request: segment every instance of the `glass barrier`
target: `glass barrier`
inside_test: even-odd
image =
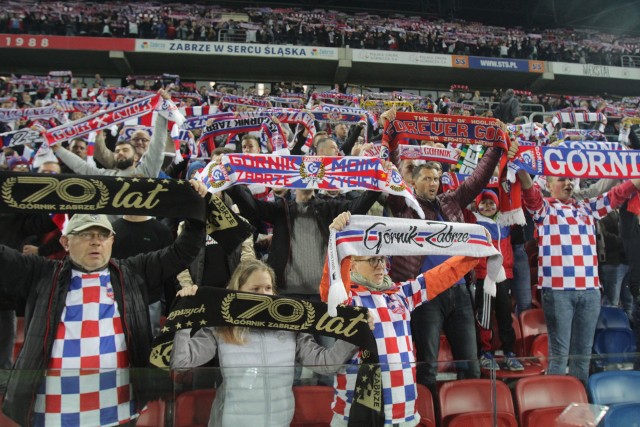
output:
[[[216,426],[331,425],[371,425],[366,422],[348,423],[343,415],[349,411],[358,370],[349,364],[330,367],[338,375],[324,376],[315,374],[312,367],[252,367],[232,368],[204,367],[173,371],[157,369],[99,370],[0,371],[0,392],[4,405],[0,420],[0,427],[40,425],[106,425],[102,421],[92,422],[90,416],[122,422],[132,415],[137,419],[126,425],[179,427],[212,425]],[[522,370],[512,370],[498,350],[495,357],[499,370],[480,368],[480,379],[464,379],[464,370],[479,361],[444,360],[433,364],[379,365],[382,372],[382,401],[391,400],[392,408],[386,407],[388,414],[403,414],[409,422],[422,426],[534,426],[595,426],[605,418],[603,425],[632,425],[640,419],[640,353],[605,354],[588,357],[569,357],[565,371],[585,362],[589,364],[589,377],[583,382],[569,375],[544,375],[553,359],[546,357],[518,357]],[[412,372],[430,367],[437,371],[435,384],[415,386],[410,377],[399,377],[388,372]],[[95,411],[91,416],[71,414],[81,406]],[[118,390],[112,397],[106,390],[114,387]],[[68,390],[70,395],[60,396],[60,389]],[[84,420],[64,424],[63,419]],[[45,382],[49,396],[43,396]],[[368,372],[369,366],[362,366],[361,370]],[[66,407],[70,413],[61,414]]]

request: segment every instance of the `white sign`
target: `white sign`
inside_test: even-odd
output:
[[[446,67],[451,67],[451,55],[446,55],[408,52],[384,51],[380,50],[352,49],[352,62],[369,62],[395,64],[431,66]]]
[[[167,53],[178,53],[208,55],[220,55],[243,56],[278,58],[295,58],[329,60],[338,60],[338,49],[336,48],[282,45],[271,45],[243,43],[205,42],[173,40],[161,40],[143,39],[141,40],[136,40],[135,51],[140,52]]]
[[[634,68],[607,66],[603,65],[587,64],[566,63],[560,62],[551,62],[552,70],[553,74],[590,77],[625,79],[631,79],[636,80],[640,79],[640,69]]]

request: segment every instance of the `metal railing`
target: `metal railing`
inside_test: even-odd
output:
[[[218,41],[221,42],[240,43],[255,42],[255,32],[253,32],[253,40],[249,40],[248,37],[251,38],[249,32],[245,29],[239,28],[234,29],[221,29],[218,33]]]
[[[636,68],[640,68],[640,56],[636,55],[622,55],[621,58],[621,66],[624,67]]]
[[[501,103],[496,101],[478,101],[464,100],[461,104],[472,105],[477,115],[480,115],[489,110],[489,109],[494,110]],[[543,114],[546,110],[542,104],[524,103],[520,103],[521,115],[525,115],[534,113],[538,112]]]

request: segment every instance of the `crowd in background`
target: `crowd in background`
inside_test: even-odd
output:
[[[405,329],[379,327],[374,333],[386,343],[379,350],[383,356],[413,357],[411,339],[416,341],[419,364],[417,375],[402,367],[403,391],[417,382],[427,385],[437,395],[436,366],[441,330],[445,333],[457,358],[470,361],[457,367],[458,378],[479,378],[483,368],[522,372],[525,368],[516,358],[510,313],[530,310],[542,298],[551,336],[566,334],[572,311],[562,306],[571,295],[589,295],[590,305],[570,308],[593,321],[574,334],[587,336],[601,304],[620,305],[638,329],[638,267],[636,259],[624,255],[626,238],[638,243],[640,238],[623,230],[638,230],[638,218],[632,215],[624,226],[617,215],[629,215],[625,201],[640,183],[628,182],[612,189],[609,198],[602,195],[606,190],[584,179],[578,186],[572,179],[555,177],[534,186],[527,174],[519,173],[530,218],[529,225],[500,228],[494,242],[505,254],[506,279],[498,284],[497,299],[488,305],[479,296],[487,267],[477,267],[471,275],[456,277],[431,298],[427,283],[419,292],[412,281],[414,295],[394,302],[392,309],[376,301],[369,309],[395,313]],[[362,88],[338,86],[333,92],[321,93],[300,83],[274,83],[268,92],[258,96],[256,88],[226,87],[198,88],[192,83],[179,83],[179,76],[129,76],[123,89],[107,87],[98,75],[93,88],[82,88],[68,72],[53,72],[46,78],[23,76],[3,79],[0,94],[3,113],[56,105],[70,109],[60,118],[35,119],[17,115],[3,122],[3,133],[27,127],[50,128],[71,120],[82,120],[89,112],[79,110],[83,103],[126,102],[160,89],[161,96],[172,99],[181,107],[209,106],[213,112],[234,111],[240,114],[254,110],[260,102],[299,102],[298,109],[313,108],[335,95],[339,107],[359,108],[364,119],[354,123],[332,122],[316,123],[316,132],[307,148],[317,156],[360,156],[381,139],[385,124],[394,120],[397,108],[384,108],[384,102],[410,102],[415,110],[453,115],[495,117],[508,124],[523,123],[524,104],[543,105],[547,111],[567,110],[608,116],[608,120],[581,125],[616,137],[621,130],[623,117],[638,117],[639,98],[576,97],[500,89],[484,94],[456,84],[447,95],[419,97],[406,93],[362,92]],[[177,291],[194,285],[224,287],[233,281],[234,271],[246,256],[263,260],[274,269],[265,270],[284,295],[317,302],[329,227],[344,227],[334,221],[340,212],[417,218],[400,198],[382,197],[374,191],[325,191],[272,189],[259,185],[229,187],[223,200],[251,222],[257,232],[233,253],[226,253],[216,241],[202,239],[188,266],[188,277],[168,278],[148,297],[151,326],[146,320],[138,325],[158,331],[163,298],[167,306]],[[208,150],[201,150],[199,136],[208,132],[212,122],[188,134],[178,143],[182,162],[174,162],[175,141],[167,137],[168,122],[158,117],[154,128],[134,128],[129,134],[120,126],[60,144],[48,158],[34,167],[39,147],[4,147],[1,166],[13,172],[66,173],[128,177],[138,176],[189,179],[210,160],[219,162],[224,154],[269,154],[272,147],[258,134],[219,135],[208,142]],[[469,179],[456,190],[444,192],[439,178],[456,167],[437,163],[393,159],[406,184],[412,187],[429,220],[479,223],[494,231],[499,207],[497,192],[489,186],[490,177],[507,150],[493,147],[482,151]],[[126,215],[98,227],[116,232],[113,256],[117,258],[159,250],[174,241],[179,228],[176,221]],[[356,259],[365,275],[369,269],[391,274],[376,285],[358,276],[369,290],[407,281],[448,261],[433,256],[417,262],[406,257]],[[33,233],[26,229],[9,243],[24,254],[64,259],[68,237],[54,226]],[[556,270],[544,264],[553,250],[572,250],[572,267],[586,267],[591,273],[582,278],[580,269],[570,270],[558,287]],[[301,147],[309,142],[303,125],[283,126],[286,142],[292,154],[302,154]],[[495,310],[502,347],[492,348],[489,327],[477,317],[481,307],[485,312]],[[550,338],[550,347],[557,358],[549,367],[549,373],[565,374],[568,350]],[[569,363],[569,373],[584,381],[588,378],[588,360]],[[552,228],[563,215],[571,215],[570,225],[586,221],[579,231]],[[530,268],[539,268],[541,292],[532,300]],[[530,264],[524,246],[531,240],[542,262]],[[114,237],[113,233],[76,234],[93,243]],[[582,340],[579,348],[571,346],[571,354],[590,354],[591,345]],[[552,138],[540,138],[540,145],[561,143],[560,128]],[[598,199],[587,205],[569,201],[585,194]],[[344,383],[338,383],[337,399],[350,400]],[[410,406],[406,413],[393,417],[394,422],[412,422]],[[387,341],[390,332],[408,347],[399,349]],[[638,138],[628,137],[625,148],[640,149]],[[364,110],[365,101],[381,101],[370,111]],[[406,310],[397,305],[420,304],[428,299],[429,303]],[[555,200],[542,202],[542,192],[550,192]],[[227,94],[242,97],[225,104]],[[501,350],[505,358],[498,362],[494,350]],[[586,279],[588,285],[576,291],[576,284]],[[416,308],[412,327],[407,313]],[[174,87],[167,93],[162,89],[170,80]],[[8,219],[0,224],[18,230]],[[595,219],[610,219],[596,228]],[[413,401],[409,392],[399,400]],[[370,294],[358,301],[366,306]],[[175,241],[184,246],[187,236]],[[475,306],[470,297],[476,288]],[[600,266],[593,260],[602,254]],[[574,240],[586,234],[585,242]]]
[[[508,28],[485,25],[481,23],[397,15],[383,16],[366,13],[348,13],[331,10],[248,8],[233,9],[193,4],[158,5],[151,3],[100,3],[65,2],[63,8],[52,2],[23,2],[1,1],[0,31],[17,34],[37,34],[79,36],[123,37],[204,41],[220,41],[341,47],[432,53],[598,64],[620,66],[622,55],[640,55],[640,39],[637,35],[608,33],[599,31],[567,28],[541,29],[516,27]]]

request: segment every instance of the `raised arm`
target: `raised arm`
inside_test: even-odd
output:
[[[322,375],[331,375],[341,368],[343,364],[352,358],[354,354],[358,351],[357,347],[345,341],[338,339],[331,348],[325,348],[317,343],[310,334],[303,333],[298,333],[296,341],[296,361],[305,366],[307,366],[316,373]]]
[[[197,331],[191,337],[191,328],[179,330],[175,333],[170,365],[172,369],[181,368],[191,368],[203,365],[212,359],[216,355],[217,349],[217,342],[213,333],[214,329],[208,326]]]
[[[58,158],[74,172],[80,175],[109,175],[111,170],[98,168],[97,166],[90,164],[78,156],[64,148],[60,144],[56,144],[52,146],[52,148]]]
[[[526,171],[521,169],[517,173],[518,179],[520,180],[522,191],[522,202],[526,209],[532,213],[536,212],[539,214],[544,205],[544,201],[542,193],[539,188],[534,186],[530,175]]]
[[[112,169],[116,167],[116,161],[115,163],[114,153],[106,146],[104,133],[103,129],[97,132],[94,147],[94,159],[103,166],[108,169]]]
[[[147,177],[156,178],[160,172],[164,158],[164,150],[168,134],[167,128],[168,124],[168,120],[157,113],[152,139],[148,150],[144,158],[144,162],[136,167],[136,174],[140,174]],[[170,99],[170,95],[164,90],[160,89],[158,93],[166,100]]]

